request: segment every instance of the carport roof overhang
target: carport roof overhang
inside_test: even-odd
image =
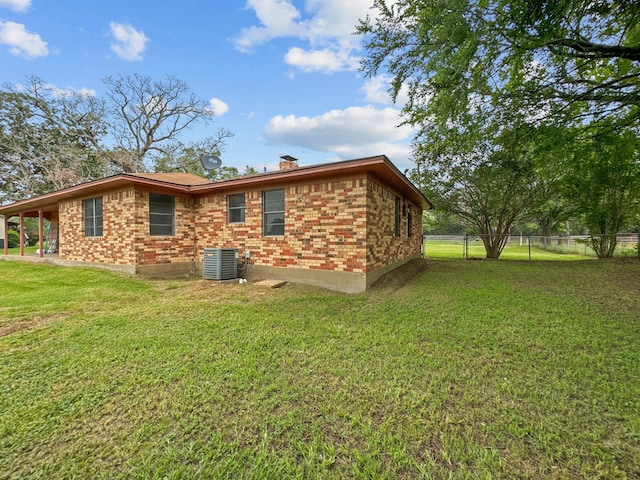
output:
[[[59,202],[95,196],[105,192],[136,186],[145,186],[160,192],[189,194],[188,186],[147,178],[134,174],[120,174],[94,181],[77,185],[72,187],[37,196],[0,207],[0,215],[10,216],[22,213],[26,216],[37,215],[40,210],[45,212],[58,210]]]
[[[133,187],[143,188],[153,192],[177,195],[189,195],[201,197],[214,193],[221,193],[234,190],[238,191],[265,187],[270,188],[278,185],[299,184],[315,181],[324,181],[367,176],[385,183],[422,208],[427,209],[433,208],[431,203],[393,164],[385,155],[312,166],[305,166],[292,169],[240,177],[228,180],[206,183],[195,179],[189,183],[177,183],[174,177],[166,176],[173,181],[160,180],[160,174],[120,174],[34,197],[0,207],[0,214],[8,217],[21,214],[28,216],[38,216],[40,211],[47,212],[56,211],[60,202],[96,196],[104,192]]]

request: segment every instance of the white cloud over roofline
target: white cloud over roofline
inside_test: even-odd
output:
[[[7,21],[5,22],[0,22],[0,44],[7,45],[10,51],[13,55],[19,56],[31,59],[39,57],[46,57],[49,53],[47,42],[44,42],[38,34],[28,32],[24,25],[16,22]]]
[[[265,127],[265,136],[270,143],[278,145],[290,145],[321,152],[333,152],[343,159],[382,154],[400,157],[406,161],[411,155],[410,139],[414,132],[412,128],[407,126],[397,126],[400,122],[399,111],[390,107],[379,109],[373,106],[351,107],[342,110],[335,110],[313,117],[289,115],[279,115],[272,118]]]
[[[114,40],[111,45],[111,50],[120,58],[129,61],[142,61],[142,54],[145,50],[149,39],[142,31],[139,31],[130,25],[115,22],[111,22],[110,25],[111,34]]]

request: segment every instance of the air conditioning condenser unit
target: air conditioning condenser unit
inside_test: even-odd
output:
[[[226,248],[204,248],[203,271],[203,278],[215,280],[228,280],[237,279],[238,249]]]

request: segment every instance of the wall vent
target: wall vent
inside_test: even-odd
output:
[[[228,280],[237,278],[237,262],[238,264],[237,254],[238,250],[228,248],[224,249],[220,248],[204,248],[203,273],[203,278],[215,280]]]

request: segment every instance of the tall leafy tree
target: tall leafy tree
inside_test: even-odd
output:
[[[502,102],[521,102],[521,107],[562,123],[615,117],[620,124],[636,124],[640,118],[640,2],[625,0],[480,0],[374,0],[376,16],[362,20],[357,30],[364,37],[367,56],[362,66],[366,74],[373,75],[385,68],[393,77],[391,94],[396,97],[404,85],[408,87],[410,97],[404,111],[410,123],[426,125],[427,121],[443,128],[467,115],[470,105],[487,96],[499,97]]]
[[[31,76],[26,84],[19,87],[8,86],[5,91],[0,92],[0,170],[2,174],[0,185],[0,195],[6,200],[14,200],[96,178],[104,174],[106,167],[100,151],[100,144],[105,128],[100,103],[89,97],[78,92],[62,92]]]
[[[574,211],[589,229],[589,243],[599,258],[608,258],[613,256],[617,243],[617,235],[624,227],[638,227],[634,223],[640,213],[640,141],[637,131],[627,129],[619,132],[609,130],[594,137],[588,137],[580,140],[566,160],[566,171],[563,177],[563,193]]]
[[[105,97],[101,98],[90,92],[60,90],[36,77],[29,77],[24,85],[5,85],[0,96],[0,201],[15,200],[120,172],[146,171],[151,168],[152,156],[170,156],[184,131],[199,122],[210,122],[215,114],[206,101],[196,96],[185,83],[170,75],[158,82],[142,75],[118,76],[104,79],[107,90]],[[215,151],[220,150],[231,133],[221,128],[216,136],[200,142],[203,149],[207,145]]]
[[[408,100],[403,107],[404,121],[417,128],[416,142],[420,176],[426,174],[430,190],[440,205],[463,217],[483,232],[480,219],[489,217],[478,206],[506,205],[504,188],[512,188],[517,175],[509,178],[507,164],[516,167],[513,172],[530,171],[531,192],[548,190],[549,181],[563,174],[552,166],[567,167],[563,159],[571,142],[539,135],[521,135],[524,131],[538,132],[555,127],[557,133],[571,126],[590,135],[603,135],[640,124],[640,2],[624,0],[450,0],[374,0],[374,15],[362,20],[358,26],[367,54],[362,66],[365,75],[372,76],[382,73],[391,75],[390,93],[395,101],[406,88]],[[509,142],[505,135],[520,135],[526,141],[515,147],[513,159],[520,158],[515,164],[504,163]],[[633,156],[617,157],[630,168]],[[585,163],[584,168],[594,168],[589,179],[597,173],[597,165]],[[529,166],[520,162],[528,156],[534,163]],[[488,257],[493,255],[494,247],[486,244]],[[589,184],[582,182],[583,194],[588,194]],[[528,199],[523,204],[536,205],[535,198]],[[489,223],[505,225],[494,217]]]
[[[555,155],[554,149],[543,148],[537,143],[540,137],[553,138],[553,130],[533,130],[525,126],[486,131],[484,136],[463,134],[450,134],[447,142],[426,142],[417,148],[417,158],[425,163],[426,167],[421,169],[421,179],[428,195],[434,201],[435,207],[455,214],[472,231],[480,233],[488,258],[499,258],[514,225],[524,219],[529,208],[537,202],[546,191],[546,183],[550,175],[544,172],[549,155]],[[452,141],[451,137],[460,138],[458,142]],[[550,143],[540,143],[548,147]]]

